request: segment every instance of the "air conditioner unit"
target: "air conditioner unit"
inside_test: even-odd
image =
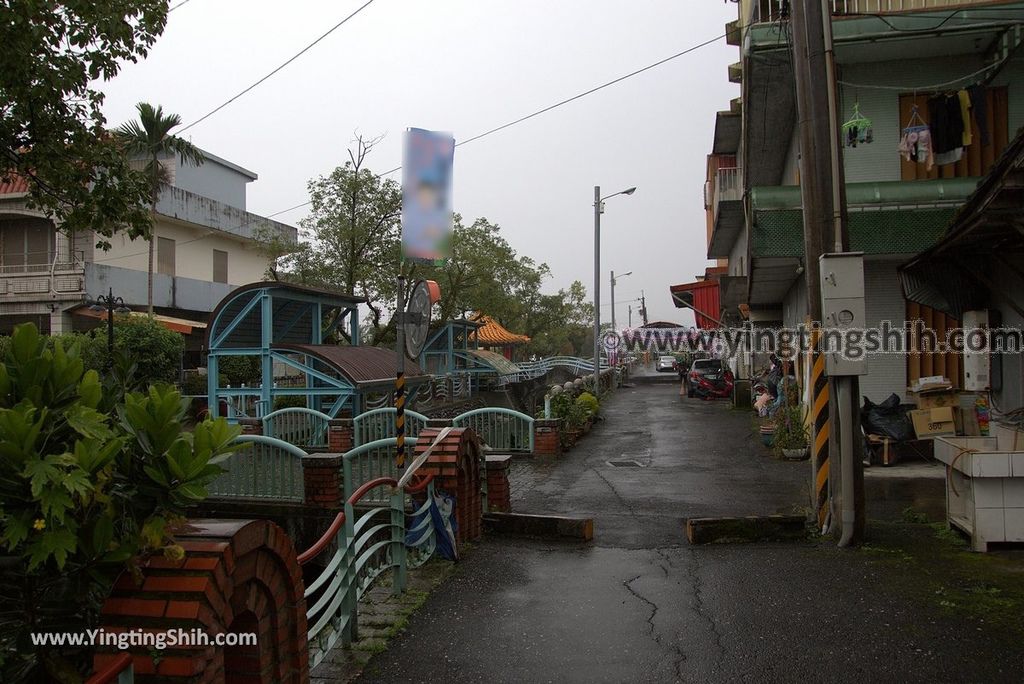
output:
[[[989,312],[985,310],[965,311],[962,318],[963,340],[964,390],[983,392],[989,390],[991,385],[990,342],[988,331],[989,325]]]

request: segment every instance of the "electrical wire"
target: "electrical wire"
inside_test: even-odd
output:
[[[173,6],[168,9],[168,13],[172,12],[190,2],[190,0],[181,0],[180,2]]]
[[[948,81],[933,84],[912,86],[902,85],[890,85],[862,84],[854,83],[843,80],[839,80],[836,82],[849,87],[880,90],[925,92],[942,90],[945,88],[973,79],[986,72],[1002,66],[1006,62],[1006,58],[997,63],[990,64],[974,72]]]
[[[366,2],[301,50],[264,76],[240,92],[201,117],[179,130],[178,135],[200,123],[223,109],[236,100],[254,89],[286,67],[357,15],[376,0],[368,0]]]
[[[725,33],[699,43],[679,52],[577,94],[518,118],[495,127],[457,143],[456,147],[470,143],[529,120],[650,70],[723,39],[732,34],[743,30],[744,26],[736,26]],[[296,210],[312,204],[312,199],[285,209],[268,214],[265,218],[270,218]],[[384,177],[401,170],[402,166],[400,165],[377,175]],[[129,254],[112,257],[106,261],[130,257],[139,254]],[[234,228],[235,231],[245,227],[252,222],[245,222]],[[209,236],[202,236],[179,244],[187,244]],[[353,16],[374,0],[370,0],[349,17]],[[189,126],[199,123],[200,119]]]

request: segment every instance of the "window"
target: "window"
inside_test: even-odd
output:
[[[215,249],[213,251],[213,282],[222,283],[228,283],[228,252]]]
[[[173,239],[158,237],[157,248],[157,272],[164,275],[175,276],[175,255],[176,245]]]
[[[44,270],[48,267],[53,256],[55,244],[55,232],[51,223],[42,219],[22,218],[0,222],[0,240],[2,240],[2,265],[13,271],[29,271]]]
[[[972,115],[972,144],[964,148],[962,159],[958,162],[940,166],[935,164],[930,172],[923,163],[901,160],[901,180],[906,180],[979,177],[988,173],[995,161],[1001,154],[1009,142],[1008,117],[1008,95],[1006,87],[993,87],[986,90],[986,119],[989,136],[989,145],[981,145],[981,138],[976,119]],[[899,97],[900,124],[901,130],[911,118],[914,104],[918,106],[918,114],[925,123],[929,123],[928,96],[906,94]]]

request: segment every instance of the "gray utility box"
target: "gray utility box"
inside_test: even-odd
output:
[[[863,354],[863,335],[867,328],[864,298],[865,294],[863,260],[863,253],[859,252],[822,254],[819,258],[822,308],[823,343],[825,347],[826,372],[830,376],[858,376],[867,374],[867,362]]]

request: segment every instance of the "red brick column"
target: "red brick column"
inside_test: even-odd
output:
[[[510,493],[508,475],[508,470],[512,457],[508,455],[488,455],[485,457],[486,463],[487,493],[487,503],[490,511],[507,512],[511,511],[510,500]]]
[[[459,543],[480,539],[482,532],[482,499],[481,492],[482,478],[479,440],[472,428],[453,428],[420,469],[422,474],[433,474],[435,488],[455,497],[455,512],[458,528],[456,536]],[[441,431],[436,428],[426,428],[421,433],[415,447],[415,456],[424,452]]]
[[[241,426],[243,435],[263,435],[263,422],[261,419],[247,418],[238,419],[238,424]]]
[[[354,445],[354,428],[352,418],[335,418],[330,421],[328,431],[328,450],[332,453],[339,454],[343,454],[352,449]]]
[[[534,422],[534,455],[543,456],[558,456],[562,453],[560,435],[561,419],[536,419]]]
[[[140,582],[124,571],[102,608],[100,625],[107,634],[142,628],[153,633],[199,632],[209,634],[255,632],[258,640],[254,647],[169,647],[154,661],[152,648],[142,645],[130,648],[137,682],[309,682],[309,670],[306,613],[302,575],[292,543],[282,529],[268,521],[195,520],[176,538],[185,551],[185,558],[176,562],[157,555],[141,563]],[[96,652],[93,665],[98,671],[121,654],[114,648],[104,646]]]
[[[315,453],[303,457],[301,461],[303,469],[305,504],[337,511],[343,507],[343,455],[339,453]]]

